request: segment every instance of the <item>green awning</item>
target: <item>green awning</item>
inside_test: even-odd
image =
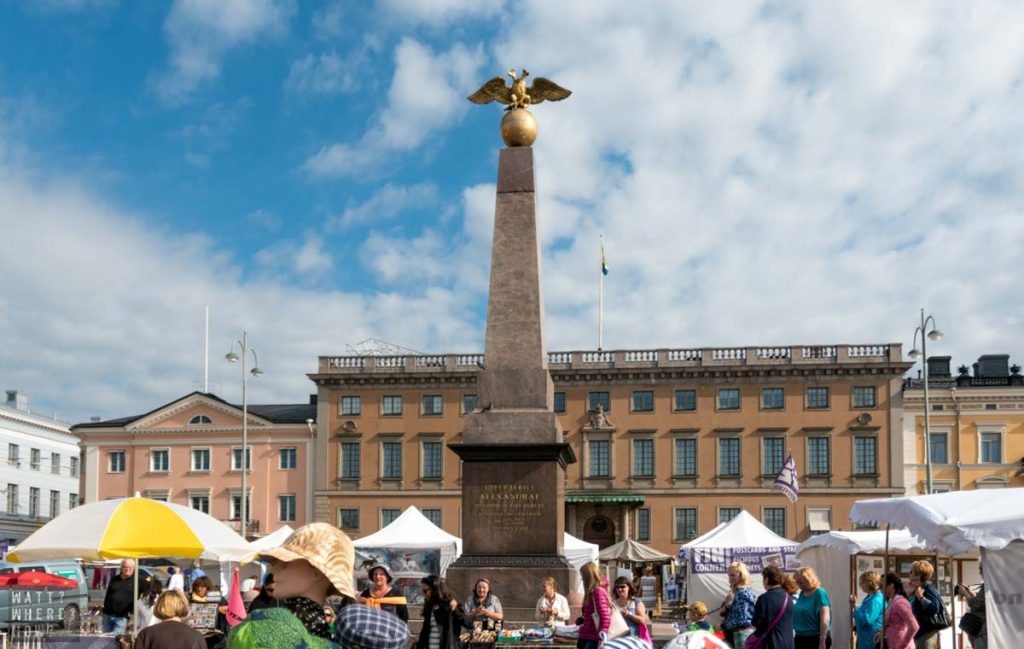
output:
[[[607,492],[593,493],[587,493],[577,493],[567,494],[565,497],[565,503],[636,503],[641,504],[645,502],[645,497],[643,494],[629,493],[611,493]]]

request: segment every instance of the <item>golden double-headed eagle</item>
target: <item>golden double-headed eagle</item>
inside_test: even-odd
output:
[[[529,74],[528,70],[523,69],[521,75],[517,76],[515,70],[509,70],[507,74],[512,80],[511,86],[505,86],[504,77],[498,75],[484,84],[474,93],[467,98],[471,101],[478,104],[484,104],[495,101],[508,106],[507,110],[519,108],[527,108],[532,104],[538,104],[546,100],[551,101],[560,101],[570,96],[572,92],[545,78],[536,78],[528,88],[525,81]]]

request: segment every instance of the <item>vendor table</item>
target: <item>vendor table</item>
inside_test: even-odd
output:
[[[44,649],[118,649],[119,646],[116,637],[112,635],[82,635],[60,634],[51,634],[44,637],[42,645]]]

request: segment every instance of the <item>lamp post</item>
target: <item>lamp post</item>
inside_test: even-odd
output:
[[[926,493],[931,494],[933,490],[932,475],[932,465],[930,449],[930,417],[928,359],[926,348],[927,340],[937,341],[941,339],[943,334],[938,330],[934,319],[931,315],[925,316],[923,307],[920,312],[921,323],[914,331],[913,348],[908,354],[910,358],[914,360],[922,358],[923,371],[924,401],[924,446],[926,473]],[[921,344],[920,352],[916,346],[919,333]],[[932,327],[930,331],[926,330],[930,321]]]
[[[240,527],[243,538],[247,537],[248,520],[247,493],[247,474],[249,468],[247,438],[247,384],[249,375],[256,377],[262,375],[262,371],[259,367],[256,351],[247,346],[247,335],[244,330],[241,340],[234,341],[229,352],[224,356],[227,361],[233,363],[241,361],[242,389],[242,438],[241,461]],[[247,372],[247,360],[250,353],[253,359],[253,368]],[[235,353],[235,344],[242,350],[240,355]]]

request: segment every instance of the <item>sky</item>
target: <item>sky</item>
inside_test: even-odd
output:
[[[596,349],[600,234],[611,270],[605,281],[604,349],[900,343],[908,350],[923,307],[946,335],[927,350],[967,365],[986,352],[1024,361],[1021,300],[1024,200],[1024,4],[1009,2],[680,2],[403,0],[296,2],[292,0],[181,0],[137,3],[114,0],[0,0],[0,387],[28,394],[32,410],[74,422],[144,413],[203,386],[205,305],[210,305],[210,391],[239,402],[242,374],[222,357],[244,330],[265,374],[248,382],[251,403],[306,402],[319,355],[340,355],[369,337],[431,354],[482,350],[501,106],[473,106],[465,97],[508,68],[525,68],[574,91],[567,101],[534,106],[540,132],[535,151],[548,349]]]

